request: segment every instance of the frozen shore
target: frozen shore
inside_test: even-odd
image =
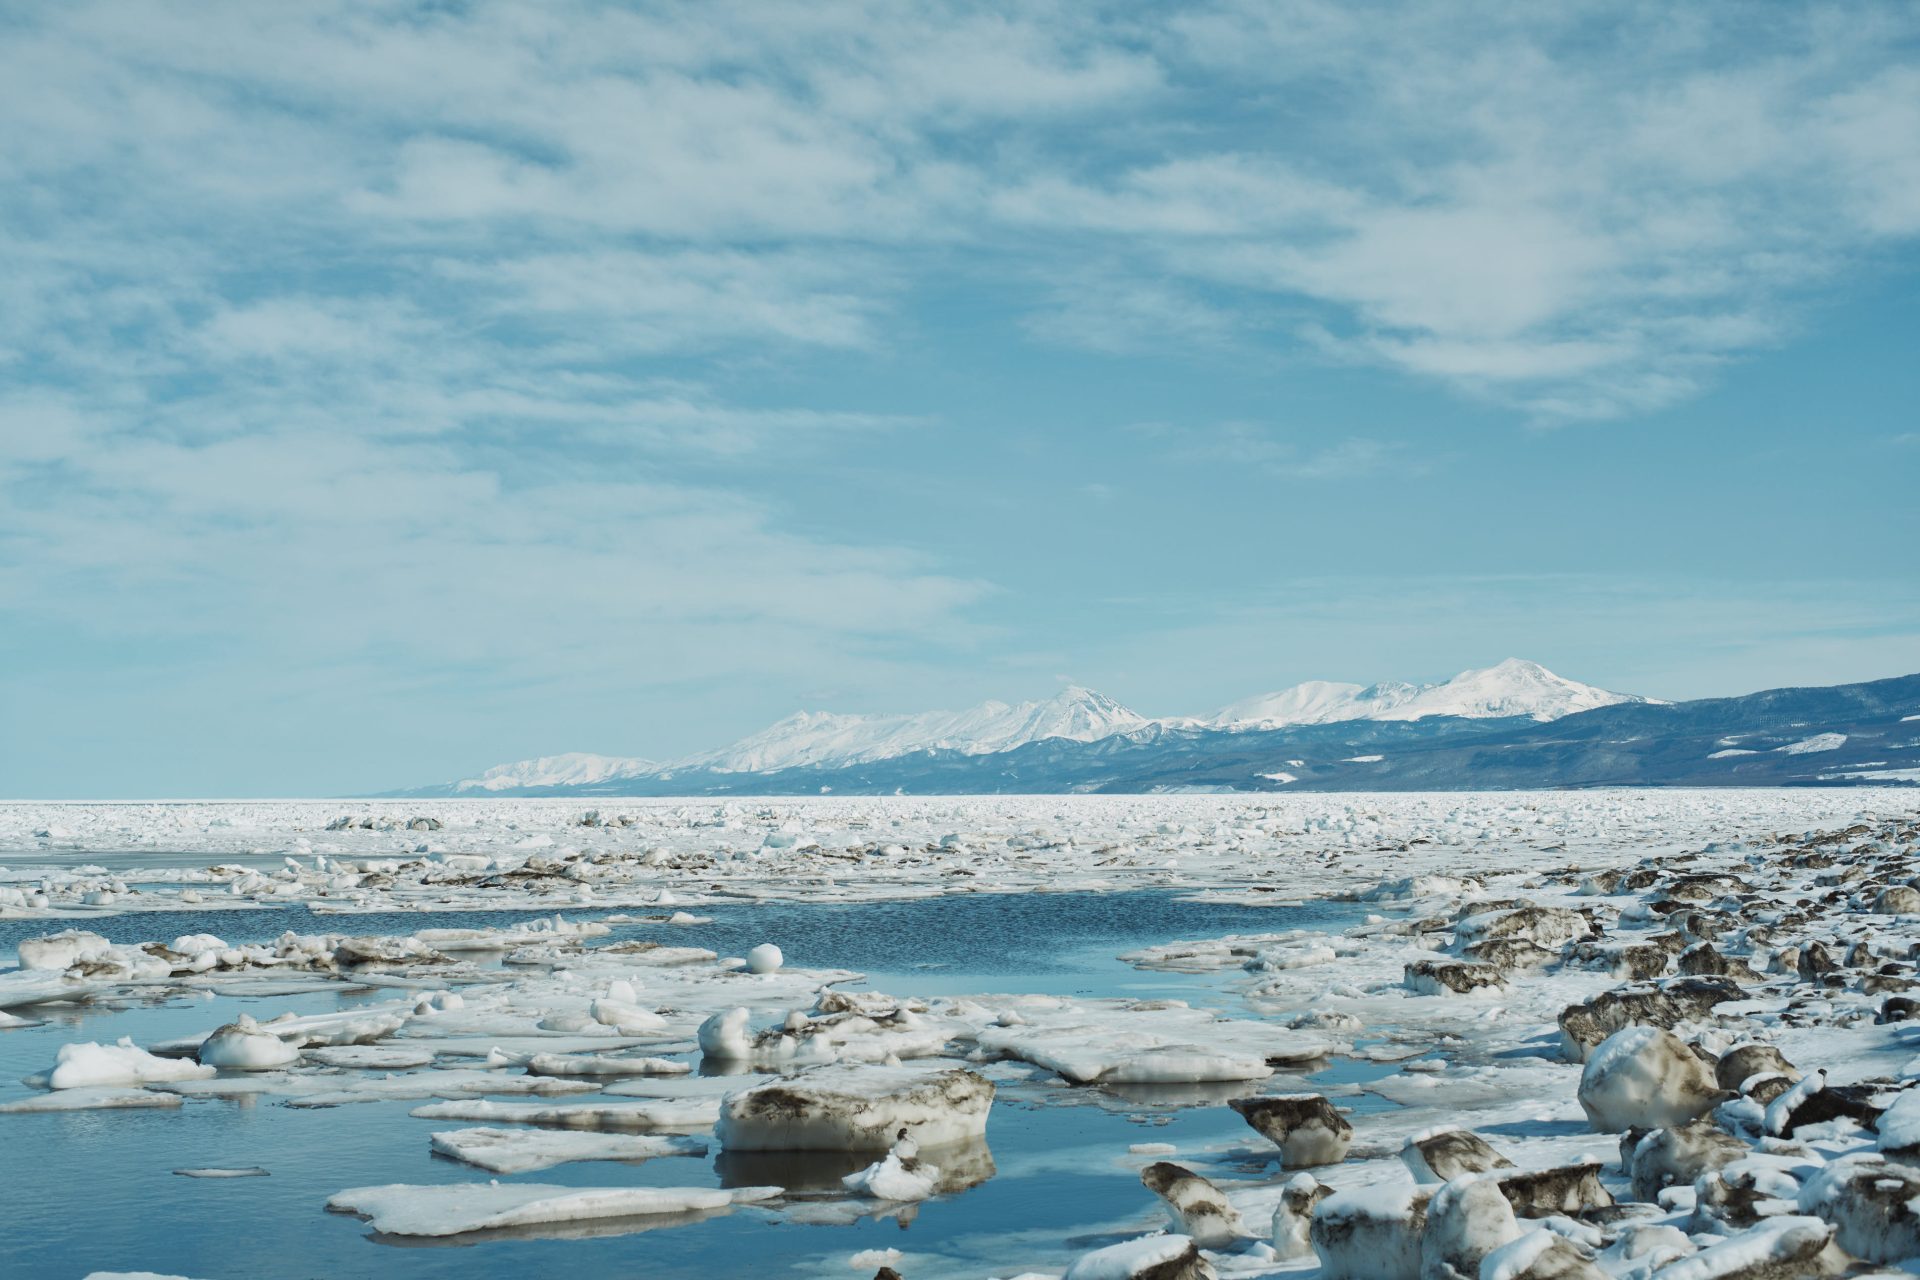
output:
[[[1200,1141],[1114,1143],[1081,1161],[1139,1174],[1132,1192],[1046,1240],[975,1225],[966,1248],[911,1250],[887,1265],[903,1276],[1316,1276],[1751,1280],[1901,1266],[1920,1254],[1920,1019],[1920,802],[1908,791],[1293,797],[1106,797],[607,805],[597,812],[547,801],[0,806],[6,912],[45,923],[0,980],[0,1037],[67,1031],[0,1106],[0,1127],[96,1108],[104,1126],[259,1104],[347,1118],[361,1107],[402,1106],[431,1130],[380,1185],[335,1186],[311,1208],[364,1216],[379,1236],[558,1239],[774,1219],[826,1233],[967,1198],[997,1178],[1024,1177],[1043,1196],[1051,1163],[998,1137],[1025,1108],[1099,1103],[1121,1117],[1153,1105],[1218,1120]],[[1347,898],[1357,924],[1162,940],[1126,953],[1140,975],[1173,974],[1218,993],[1209,1003],[1119,994],[869,991],[853,970],[794,967],[772,945],[747,960],[701,948],[699,924],[671,923],[676,906],[752,898],[831,902],[1040,889],[1157,889],[1233,904]],[[257,907],[298,902],[339,911],[339,931],[232,944],[212,932],[116,943],[88,930],[85,915],[183,909],[182,893]],[[355,914],[511,907],[565,914],[499,926],[359,935]],[[204,1025],[145,1043],[86,1035],[87,1023],[129,1003],[163,1001]],[[640,905],[656,917],[645,939],[609,937],[607,922]],[[610,1171],[597,1189],[547,1181],[581,1166]],[[704,1160],[782,1177],[715,1183]],[[620,1186],[620,1171],[658,1168],[676,1180]],[[103,872],[87,862],[174,855]],[[280,1152],[256,1149],[244,1159],[271,1172]]]

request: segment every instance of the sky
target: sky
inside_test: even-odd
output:
[[[342,795],[461,778],[499,761],[572,750],[667,757],[725,743],[799,708],[907,712],[1090,685],[1149,715],[1195,713],[1306,679],[1436,679],[1516,655],[1601,686],[1677,700],[1920,671],[1920,11],[1909,5],[1168,3],[474,3],[23,0],[0,19],[0,796]]]

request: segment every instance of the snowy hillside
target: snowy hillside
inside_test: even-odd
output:
[[[668,769],[726,772],[761,772],[814,765],[858,763],[892,758],[928,750],[950,750],[970,754],[991,754],[1050,739],[1092,741],[1148,725],[1147,719],[1095,691],[1072,686],[1050,699],[1011,705],[994,700],[960,712],[937,711],[915,715],[848,715],[802,711],[730,746],[674,762]]]
[[[457,792],[500,792],[534,788],[584,786],[625,778],[649,775],[658,769],[656,762],[640,758],[602,756],[589,753],[564,753],[494,766],[475,778],[462,780],[454,785]]]
[[[1650,700],[1636,696],[1612,692],[1558,676],[1539,664],[1510,658],[1492,667],[1465,671],[1447,681],[1427,686],[1393,682],[1369,686],[1315,681],[1231,704],[1218,712],[1206,723],[1221,729],[1266,729],[1357,720],[1405,721],[1437,716],[1450,716],[1473,719],[1523,716],[1542,722],[1604,706]]]

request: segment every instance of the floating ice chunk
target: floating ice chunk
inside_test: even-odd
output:
[[[271,1176],[267,1169],[255,1166],[240,1168],[217,1168],[213,1167],[185,1168],[173,1170],[174,1175],[202,1179],[220,1179]]]
[[[67,1089],[34,1095],[0,1104],[0,1113],[26,1113],[133,1108],[173,1108],[181,1105],[182,1099],[174,1094],[122,1087],[92,1086]]]
[[[1186,1083],[1257,1080],[1271,1076],[1274,1064],[1309,1061],[1329,1051],[1326,1039],[1255,1022],[1221,1018],[1179,1005],[1126,1005],[1101,1002],[1064,1005],[1055,1012],[1028,1004],[1009,1009],[996,1024],[970,1033],[982,1053],[1022,1059],[1078,1083]]]
[[[233,1022],[216,1029],[199,1046],[196,1057],[202,1065],[212,1068],[247,1071],[273,1070],[290,1065],[300,1058],[299,1050],[271,1032],[261,1029],[252,1017],[242,1014]]]
[[[304,1050],[302,1057],[325,1066],[389,1071],[404,1070],[431,1064],[436,1056],[429,1050],[391,1045],[346,1045],[342,1046],[323,1046]]]
[[[1157,1235],[1107,1246],[1081,1256],[1065,1272],[1063,1280],[1140,1280],[1146,1276],[1156,1280],[1213,1280],[1215,1271],[1201,1256],[1195,1241],[1182,1235]]]
[[[562,1132],[489,1128],[471,1128],[432,1134],[431,1147],[436,1152],[495,1173],[512,1174],[537,1171],[565,1163],[585,1161],[636,1161],[667,1156],[705,1156],[708,1144],[688,1137],[633,1134]]]
[[[130,1038],[124,1037],[113,1045],[89,1043],[63,1045],[57,1052],[55,1066],[47,1078],[48,1087],[55,1090],[110,1086],[138,1086],[150,1083],[205,1078],[215,1074],[213,1068],[185,1060],[158,1057],[135,1045]]]
[[[599,1024],[612,1027],[621,1033],[631,1035],[657,1031],[668,1026],[668,1020],[654,1011],[608,997],[593,1000],[589,1008],[592,1019]]]
[[[535,1054],[525,1063],[528,1073],[546,1076],[588,1076],[685,1075],[691,1072],[691,1063],[660,1057],[626,1057],[603,1055]]]
[[[756,974],[769,974],[777,972],[784,963],[783,953],[779,947],[771,943],[764,943],[751,948],[746,958],[747,967],[750,972]]]
[[[1191,1237],[1201,1248],[1222,1249],[1241,1244],[1251,1236],[1238,1212],[1219,1189],[1210,1181],[1179,1165],[1169,1162],[1155,1162],[1141,1172],[1141,1183],[1164,1201],[1176,1229]]]
[[[930,1198],[938,1189],[941,1176],[940,1168],[920,1160],[916,1154],[902,1155],[899,1145],[880,1160],[842,1179],[843,1184],[849,1191],[879,1200],[897,1202],[916,1202]]]
[[[901,1067],[841,1065],[821,1068],[736,1091],[722,1101],[716,1133],[723,1147],[731,1151],[819,1150],[880,1151],[889,1150],[903,1129],[922,1146],[941,1146],[978,1139],[984,1134],[995,1086],[974,1072],[957,1068],[941,1070]]]
[[[740,1062],[749,1060],[753,1055],[753,1043],[749,1033],[750,1011],[742,1006],[711,1015],[698,1028],[698,1042],[703,1055],[721,1062]]]
[[[1606,1132],[1638,1128],[1672,1127],[1698,1118],[1723,1099],[1708,1065],[1671,1032],[1656,1027],[1634,1026],[1615,1033],[1596,1048],[1585,1064],[1578,1089],[1578,1098],[1594,1130]]]
[[[710,1098],[580,1102],[576,1103],[498,1102],[481,1099],[444,1101],[415,1108],[410,1114],[418,1118],[480,1122],[533,1124],[576,1129],[627,1131],[695,1131],[711,1127],[719,1113],[718,1101]]]
[[[390,1235],[444,1237],[482,1230],[615,1218],[718,1211],[736,1204],[764,1201],[780,1194],[778,1187],[755,1187],[730,1189],[645,1187],[582,1189],[548,1185],[491,1183],[432,1186],[397,1184],[349,1189],[328,1199],[327,1209],[366,1217],[376,1231]]]
[[[105,937],[91,932],[69,929],[58,933],[19,941],[16,950],[21,968],[31,970],[65,970],[83,961],[98,960],[111,954],[114,946]]]

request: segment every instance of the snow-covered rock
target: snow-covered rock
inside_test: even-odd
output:
[[[1833,1225],[1838,1246],[1855,1257],[1869,1262],[1890,1263],[1920,1256],[1920,1167],[1894,1162],[1874,1153],[1844,1157],[1823,1167],[1805,1183],[1798,1200],[1799,1210]]]
[[[1578,1098],[1594,1130],[1603,1132],[1682,1125],[1703,1115],[1723,1098],[1710,1067],[1673,1033],[1657,1027],[1629,1027],[1608,1038],[1587,1058],[1578,1087]]]

